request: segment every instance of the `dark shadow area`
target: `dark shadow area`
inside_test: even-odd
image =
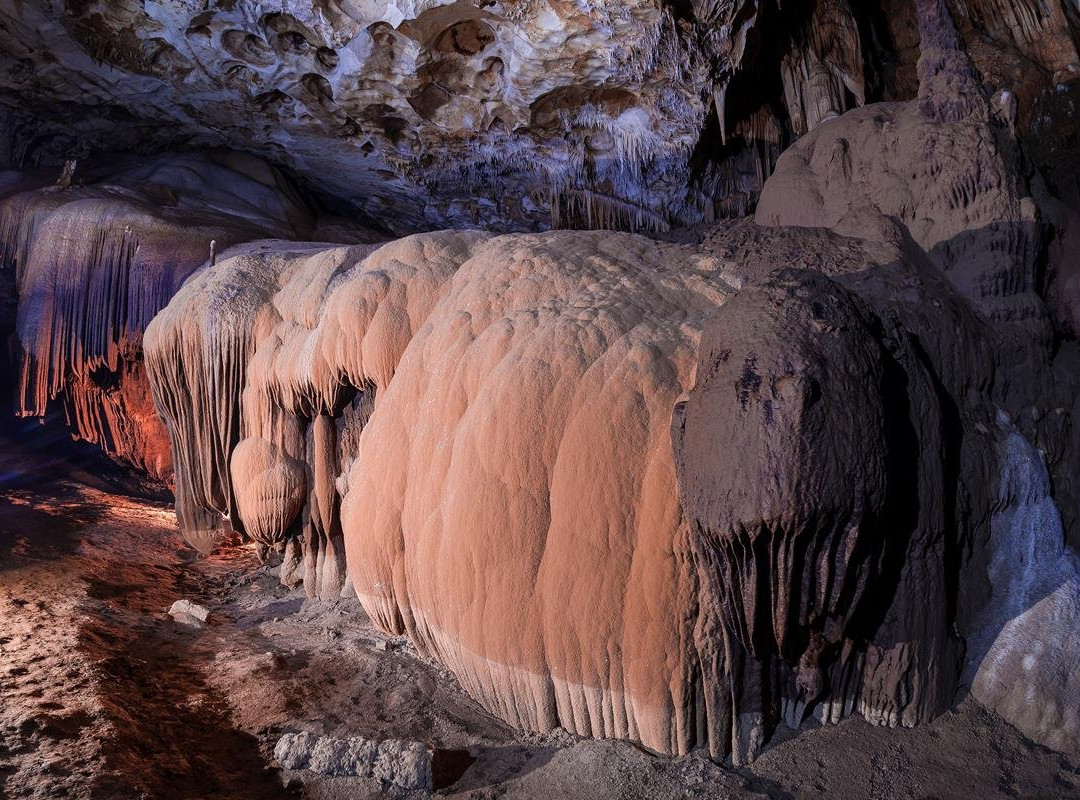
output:
[[[432,757],[432,786],[437,791],[449,787],[456,783],[477,759],[466,749],[438,749],[434,750]]]
[[[74,554],[78,547],[80,529],[83,521],[96,516],[97,511],[94,507],[82,506],[79,510],[82,520],[75,514],[51,513],[42,509],[14,503],[0,489],[0,573],[21,563],[58,559]]]
[[[277,771],[269,768],[257,739],[232,725],[227,698],[206,682],[200,663],[213,662],[213,655],[200,642],[200,633],[155,621],[147,615],[162,608],[175,595],[197,596],[202,588],[183,567],[139,566],[140,576],[149,571],[144,584],[136,586],[89,577],[89,595],[104,602],[86,606],[79,632],[80,647],[102,675],[97,689],[116,734],[102,744],[107,766],[93,788],[96,797],[204,798],[215,797],[257,800],[298,796],[296,791],[282,787]]]
[[[558,751],[555,747],[532,748],[524,745],[510,745],[512,746],[482,748],[473,751],[473,754],[466,753],[472,760],[452,785],[454,792],[460,792],[481,789],[521,778],[525,775],[548,764]],[[463,762],[459,759],[455,762],[459,765]],[[435,763],[433,759],[433,773],[435,768]]]

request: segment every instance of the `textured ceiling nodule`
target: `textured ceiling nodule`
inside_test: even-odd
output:
[[[285,163],[304,176],[317,176],[321,190],[350,198],[372,217],[394,216],[397,227],[484,223],[504,227],[538,227],[551,217],[552,196],[576,188],[612,200],[612,213],[632,216],[634,225],[663,224],[679,206],[671,164],[683,169],[702,127],[709,70],[669,14],[649,0],[625,3],[515,2],[488,4],[420,2],[311,2],[267,3],[109,2],[27,3],[0,14],[0,39],[9,62],[0,81],[4,93],[71,125],[71,131],[101,147],[100,137],[129,137],[132,148],[228,143]],[[644,192],[642,172],[669,185]]]

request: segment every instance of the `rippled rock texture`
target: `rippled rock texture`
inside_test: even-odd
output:
[[[837,1],[787,10],[730,3],[678,5],[297,5],[270,13],[240,2],[224,8],[82,6],[33,33],[89,47],[68,76],[109,66],[171,85],[143,109],[200,139],[216,124],[242,145],[268,150],[397,229],[482,220],[495,229],[570,225],[651,230],[757,206],[754,216],[659,240],[612,230],[524,232],[441,230],[375,243],[332,245],[285,241],[319,234],[278,183],[249,165],[242,181],[205,175],[180,187],[196,194],[191,222],[170,227],[181,188],[141,176],[127,192],[155,216],[112,224],[113,200],[81,217],[73,187],[12,195],[12,242],[51,223],[111,234],[71,239],[60,230],[19,261],[21,334],[31,411],[100,363],[116,372],[124,331],[143,331],[146,378],[173,445],[177,515],[187,542],[210,551],[234,530],[255,541],[286,582],[326,601],[355,594],[375,624],[450,668],[473,698],[519,728],[636,740],[656,752],[682,754],[698,748],[741,764],[755,757],[777,728],[859,714],[877,725],[913,726],[943,713],[965,687],[1048,745],[1074,748],[1075,631],[1053,621],[1075,617],[1074,561],[1064,542],[1077,540],[1079,354],[1070,333],[1076,264],[1067,175],[1048,181],[1023,141],[1048,80],[1070,81],[1072,10],[987,24],[981,4],[918,0],[868,17]],[[206,250],[200,216],[225,186],[228,208],[258,208],[217,231],[215,256],[171,263],[154,244]],[[1043,83],[987,86],[983,52],[964,43],[985,34],[999,63],[1005,51],[1038,65]],[[1061,586],[1043,585],[1001,563],[1034,547]],[[701,129],[722,143],[690,175]],[[1045,594],[1054,598],[1017,637],[1014,622]],[[775,97],[746,93],[773,65]],[[1061,521],[1061,529],[1034,536],[1029,520]],[[1040,655],[1052,636],[1062,636],[1061,660]]]

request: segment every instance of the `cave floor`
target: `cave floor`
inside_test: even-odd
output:
[[[968,700],[929,725],[913,730],[885,730],[857,720],[780,737],[748,770],[729,771],[698,754],[682,759],[656,757],[628,743],[579,740],[564,733],[524,737],[489,715],[463,693],[450,673],[416,657],[406,641],[387,638],[372,628],[356,601],[322,604],[282,587],[249,547],[232,547],[200,560],[182,546],[169,505],[120,496],[61,479],[6,482],[0,468],[0,798],[370,798],[392,796],[379,785],[361,778],[335,778],[275,769],[271,751],[282,733],[304,730],[324,735],[423,740],[439,748],[467,750],[475,760],[437,795],[458,798],[661,798],[705,796],[713,798],[1021,798],[1080,797],[1080,764],[1029,742],[1000,719]],[[165,612],[180,597],[211,608],[210,625],[195,629],[175,622]]]

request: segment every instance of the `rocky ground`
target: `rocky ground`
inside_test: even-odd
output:
[[[1080,797],[1080,764],[1028,742],[1006,724],[968,699],[932,724],[913,730],[886,730],[856,720],[779,737],[750,770],[729,771],[698,754],[683,759],[659,758],[627,743],[579,740],[565,733],[524,737],[489,715],[463,693],[450,673],[416,657],[407,642],[378,634],[356,602],[319,603],[282,587],[249,547],[234,546],[198,561],[180,542],[169,505],[127,498],[54,474],[46,475],[7,455],[0,469],[0,798],[353,798],[411,796],[371,779],[279,770],[273,749],[284,733],[305,731],[321,735],[422,741],[436,750],[435,795],[456,798],[662,798],[700,796],[719,798],[1037,798]],[[211,608],[209,624],[196,627],[175,622],[166,612],[181,597]]]

